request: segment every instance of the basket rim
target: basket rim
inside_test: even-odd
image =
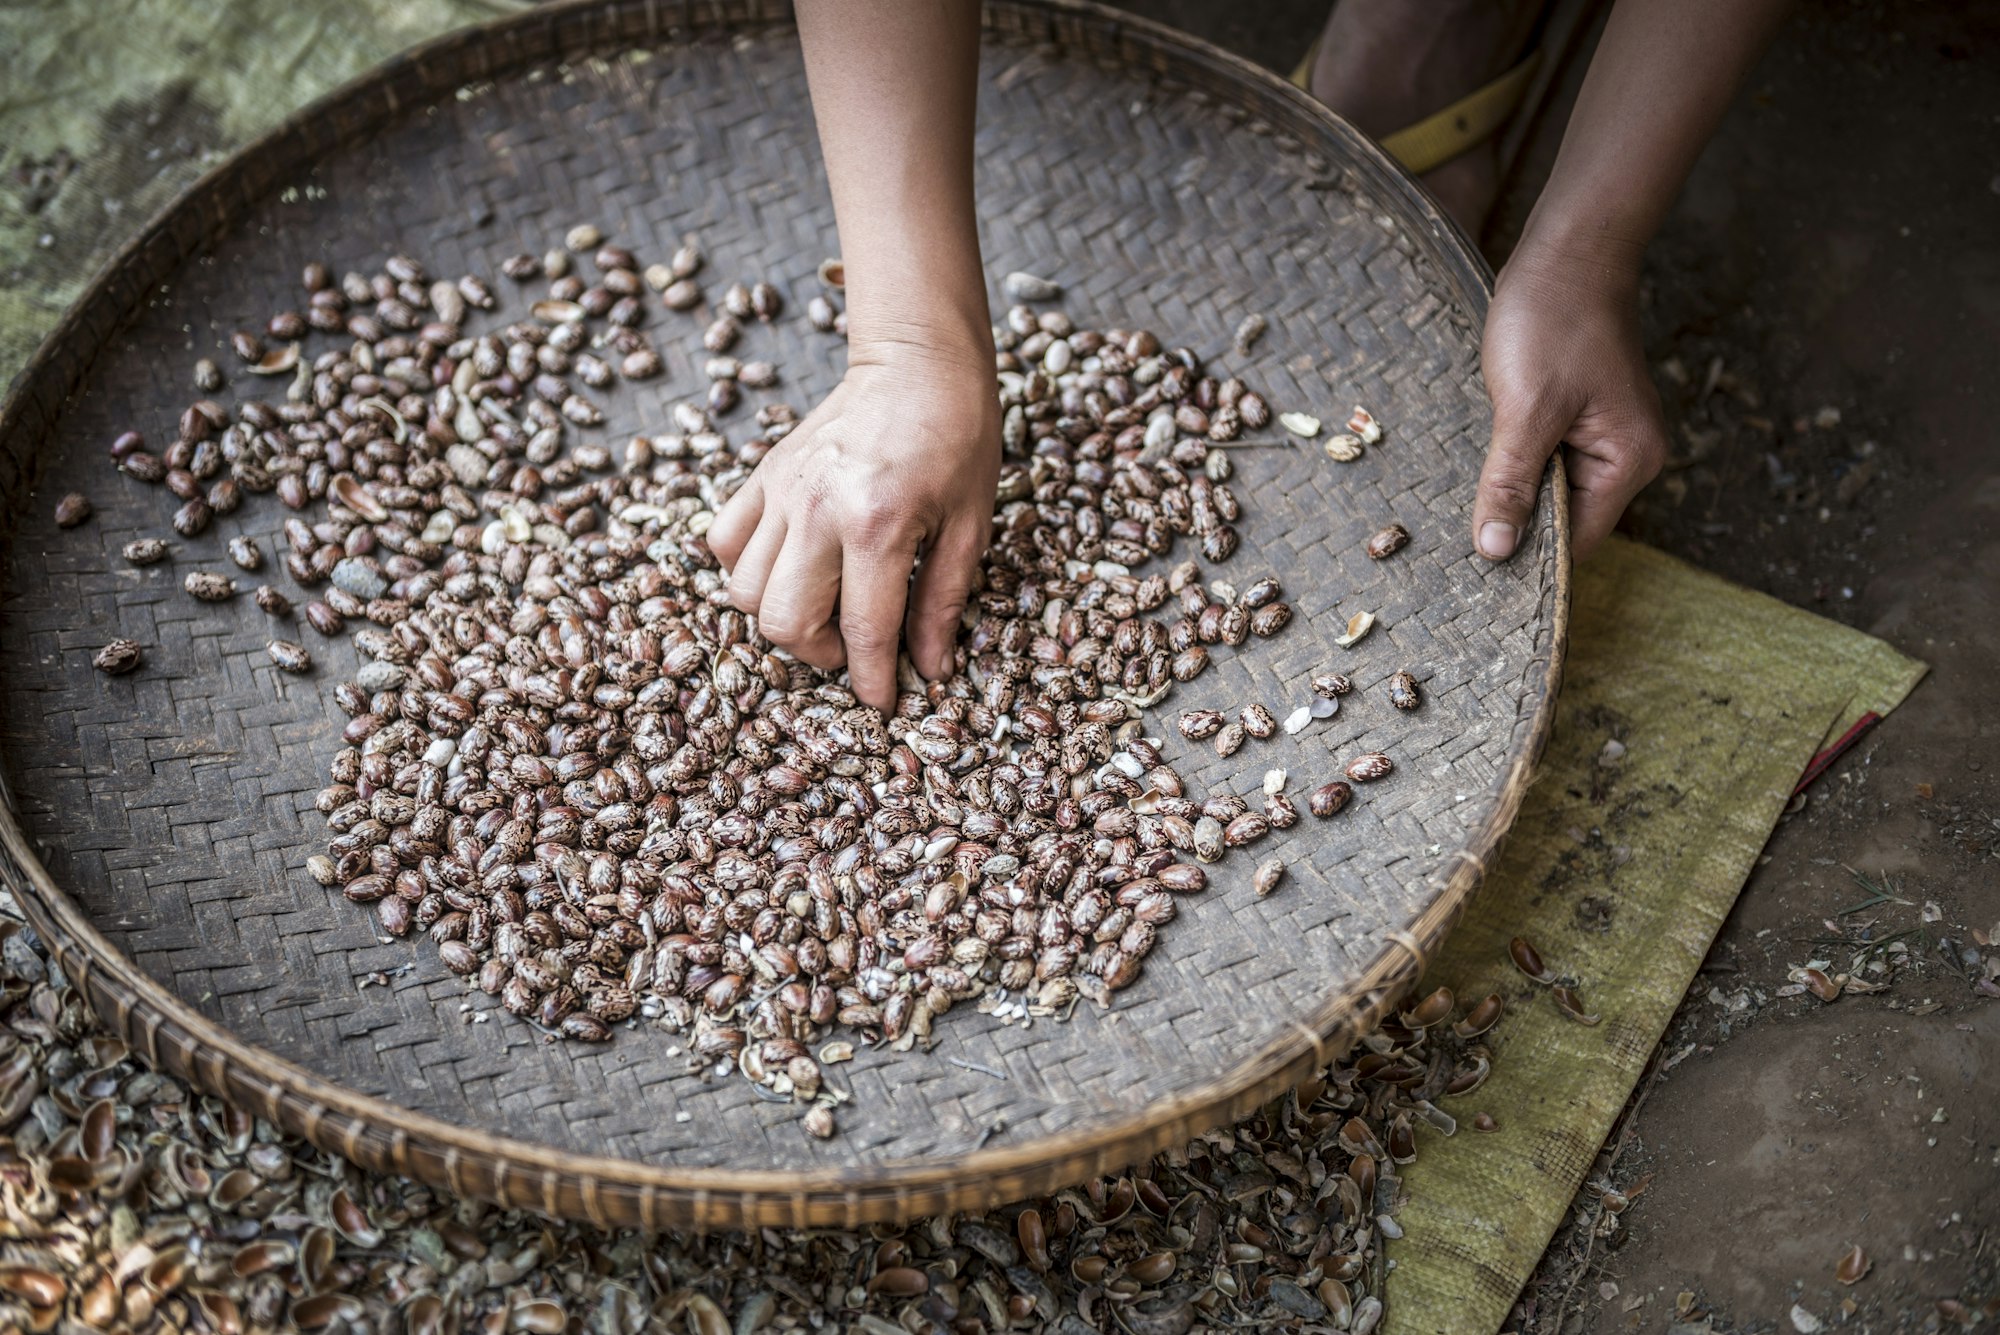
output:
[[[124,1034],[148,1060],[369,1168],[404,1173],[457,1192],[609,1226],[849,1225],[998,1204],[1112,1171],[1243,1115],[1342,1052],[1391,1010],[1478,888],[1512,824],[1553,725],[1568,631],[1571,567],[1567,488],[1560,451],[1544,476],[1542,521],[1552,530],[1547,643],[1522,676],[1525,698],[1483,824],[1433,865],[1451,873],[1429,903],[1387,938],[1353,984],[1325,995],[1288,1030],[1202,1083],[1115,1120],[943,1158],[787,1170],[681,1166],[575,1151],[455,1124],[337,1084],[238,1035],[184,1002],[105,937],[34,852],[8,792],[0,807],[0,841],[25,913],[101,1019]],[[95,358],[70,355],[79,340],[103,347],[103,313],[122,325],[134,307],[119,281],[175,268],[199,247],[169,238],[170,225],[185,214],[206,215],[209,238],[231,225],[253,201],[233,196],[234,174],[266,157],[301,168],[321,151],[299,138],[302,126],[342,115],[375,129],[406,112],[394,81],[411,68],[442,66],[460,82],[508,75],[610,42],[640,44],[791,22],[785,0],[563,0],[549,6],[454,30],[379,64],[301,108],[191,182],[110,257],[39,345],[0,403],[0,439],[24,431],[44,440]],[[1339,148],[1372,197],[1402,214],[1425,259],[1451,280],[1468,315],[1484,319],[1493,276],[1465,235],[1422,186],[1363,134],[1277,74],[1194,36],[1091,0],[986,0],[981,17],[986,34],[1089,35],[1162,74],[1192,69],[1280,123],[1273,128]],[[539,29],[555,51],[507,51],[504,40]]]

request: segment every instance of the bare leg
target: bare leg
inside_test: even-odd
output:
[[[1542,6],[1540,0],[1337,0],[1323,32],[1308,86],[1313,94],[1368,134],[1381,138],[1422,120],[1502,74],[1521,58]],[[1424,183],[1475,240],[1479,236],[1498,187],[1497,147],[1491,138],[1423,176]]]

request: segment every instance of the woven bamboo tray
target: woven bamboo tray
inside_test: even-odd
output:
[[[744,1082],[691,1075],[670,1033],[640,1027],[601,1047],[546,1042],[445,971],[427,941],[378,941],[369,916],[302,873],[326,832],[311,803],[339,737],[330,686],[358,666],[348,642],[315,641],[316,676],[284,678],[261,653],[270,629],[249,602],[197,604],[178,583],[238,531],[275,550],[281,507],[254,501],[160,567],[132,569],[117,554],[131,537],[167,533],[169,498],[111,473],[104,445],[128,426],[170,440],[193,361],[291,303],[306,259],[360,269],[407,249],[437,272],[495,272],[505,254],[545,249],[583,220],[654,261],[692,230],[710,251],[709,283],[767,276],[803,306],[819,259],[837,252],[795,34],[780,6],[602,0],[553,6],[432,42],[313,106],[215,170],[120,253],[36,356],[0,416],[0,506],[9,530],[0,639],[4,871],[19,901],[102,1016],[156,1064],[371,1168],[554,1214],[641,1227],[841,1224],[993,1204],[1111,1170],[1244,1113],[1351,1042],[1394,1003],[1472,894],[1513,816],[1550,723],[1563,642],[1569,572],[1559,469],[1519,557],[1493,568],[1470,553],[1466,521],[1490,421],[1475,357],[1489,289],[1482,265],[1431,202],[1361,136],[1270,75],[1197,41],[1092,5],[989,5],[978,157],[987,268],[1054,275],[1080,321],[1156,328],[1243,374],[1275,404],[1338,421],[1365,402],[1390,433],[1357,464],[1333,465],[1315,445],[1239,451],[1244,543],[1231,577],[1280,574],[1301,616],[1175,693],[1170,707],[1301,704],[1310,673],[1338,666],[1360,684],[1338,718],[1221,759],[1157,726],[1193,787],[1254,792],[1266,767],[1288,768],[1300,794],[1361,749],[1388,749],[1400,768],[1334,821],[1306,823],[1218,866],[1112,1010],[1021,1028],[959,1008],[929,1054],[865,1053],[830,1076],[853,1093],[835,1140],[809,1141],[791,1108],[757,1101]],[[781,364],[784,400],[807,407],[837,382],[840,346],[796,319],[751,331],[749,353]],[[691,340],[654,311],[670,378],[611,394],[607,441],[662,426],[673,397],[698,385]],[[90,670],[91,653],[120,634],[147,645],[147,667],[115,680]],[[1427,707],[1406,717],[1386,707],[1380,683],[1401,668],[1424,680]],[[1367,561],[1361,541],[1391,518],[1416,536],[1394,560]],[[1249,893],[1253,862],[1278,850],[1293,878],[1268,901]],[[73,488],[96,500],[95,521],[58,533],[52,501]],[[1253,355],[1229,353],[1230,331],[1253,310],[1271,321]],[[1382,621],[1356,650],[1333,646],[1347,614],[1367,607]]]

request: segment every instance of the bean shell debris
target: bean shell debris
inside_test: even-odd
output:
[[[1286,412],[1279,415],[1280,424],[1291,434],[1303,439],[1311,439],[1317,436],[1321,429],[1322,424],[1318,418],[1300,412]]]
[[[1375,614],[1369,611],[1361,611],[1350,616],[1343,634],[1335,638],[1336,645],[1345,648],[1351,647],[1365,637],[1372,628],[1376,620]]]

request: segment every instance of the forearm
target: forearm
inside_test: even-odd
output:
[[[1578,275],[1616,283],[1636,281],[1640,258],[1740,84],[1761,53],[1786,10],[1785,0],[1617,0],[1580,92],[1551,177],[1530,218],[1517,253],[1562,265]]]
[[[990,355],[990,328],[973,205],[972,158],[980,11],[975,0],[799,0],[797,10],[811,92],[840,233],[851,355],[857,361],[877,360],[885,344],[917,342],[954,355]]]

